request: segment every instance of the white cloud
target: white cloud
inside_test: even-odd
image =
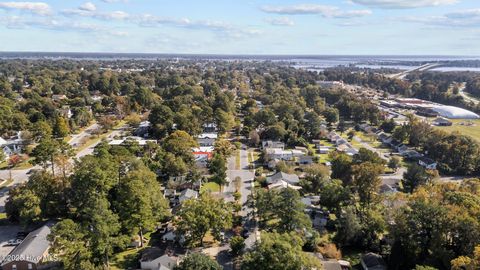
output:
[[[379,8],[396,9],[428,7],[435,6],[448,5],[457,3],[460,0],[349,0],[353,3]]]
[[[449,28],[453,27],[457,28],[461,27],[464,28],[475,28],[480,27],[480,9],[472,9],[468,10],[462,10],[448,13],[443,15],[437,16],[415,17],[411,16],[409,17],[401,18],[402,21],[417,23],[433,26]]]
[[[280,17],[278,18],[269,18],[265,20],[267,22],[271,24],[271,25],[280,26],[292,26],[295,24],[294,21],[287,17]]]
[[[87,11],[96,11],[97,8],[96,7],[92,2],[87,2],[83,4],[79,7],[80,10]]]
[[[46,3],[42,2],[0,2],[0,9],[15,10],[20,10],[29,11],[36,14],[41,15],[49,15],[51,14],[51,10],[50,6]]]
[[[80,8],[76,9],[72,9],[64,10],[61,13],[66,16],[77,16],[88,17],[105,20],[125,20],[130,18],[129,14],[123,11],[122,11],[100,12],[95,10],[87,10]]]
[[[345,11],[340,9],[339,7],[334,6],[311,4],[298,4],[300,5],[282,6],[265,6],[261,7],[261,10],[267,13],[286,15],[301,15],[316,14],[320,15],[324,17],[339,18],[346,18],[366,16],[373,13],[369,10],[349,10]]]

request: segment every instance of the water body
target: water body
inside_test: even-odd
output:
[[[131,53],[74,53],[40,52],[0,52],[0,59],[43,59],[58,60],[63,59],[88,60],[178,60],[238,61],[252,61],[257,62],[268,61],[279,62],[297,68],[315,71],[321,71],[327,68],[338,67],[342,66],[375,69],[386,68],[404,70],[412,69],[430,63],[439,63],[443,66],[433,69],[437,71],[469,71],[480,72],[480,56],[393,56],[343,55],[226,55],[204,54],[153,54]]]

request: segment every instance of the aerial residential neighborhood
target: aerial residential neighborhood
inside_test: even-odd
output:
[[[0,270],[480,270],[480,45],[480,4],[473,0],[388,0],[308,1],[292,0],[208,1],[122,0],[42,1],[0,0],[0,253]]]

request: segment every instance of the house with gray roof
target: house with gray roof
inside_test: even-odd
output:
[[[2,262],[1,266],[3,270],[28,270],[47,269],[49,264],[57,264],[52,262],[48,256],[48,251],[51,243],[47,240],[47,236],[50,234],[53,224],[48,224],[28,234],[24,240],[9,253]]]
[[[267,182],[269,185],[272,184],[276,183],[280,181],[283,181],[291,185],[296,185],[300,182],[299,177],[295,174],[289,174],[282,172],[278,172],[275,174],[267,177]]]
[[[187,200],[192,199],[197,199],[198,197],[198,192],[194,190],[190,189],[186,189],[182,191],[179,197],[179,202],[181,203]]]

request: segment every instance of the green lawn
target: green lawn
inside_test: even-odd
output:
[[[110,265],[110,269],[114,270],[129,269],[136,269],[138,265],[138,261],[140,252],[143,249],[137,249],[134,248],[115,254]]]
[[[200,190],[200,194],[201,193],[208,191],[206,192],[220,192],[220,186],[216,183],[212,182],[208,182],[208,183],[203,184]]]
[[[468,120],[454,119],[449,120],[452,121],[454,125],[447,127],[439,127],[435,126],[435,128],[441,130],[449,132],[453,132],[456,131],[464,135],[466,135],[470,136],[476,140],[480,142],[480,120]],[[464,125],[468,123],[472,123],[472,125]]]
[[[239,150],[236,150],[235,155],[236,161],[235,159],[235,164],[236,170],[240,170],[241,165],[241,161],[240,152]]]

